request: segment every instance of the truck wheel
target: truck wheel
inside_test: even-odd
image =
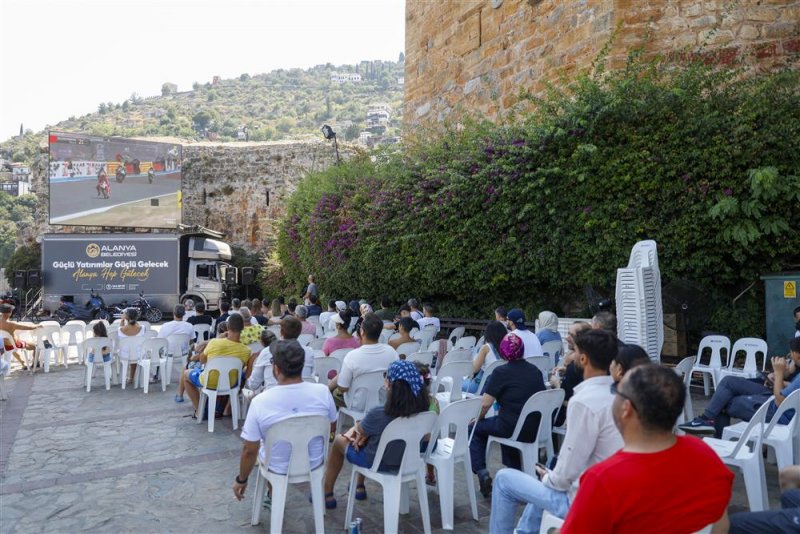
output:
[[[160,309],[156,308],[149,308],[145,313],[145,318],[148,322],[153,323],[157,323],[161,321],[163,315]]]

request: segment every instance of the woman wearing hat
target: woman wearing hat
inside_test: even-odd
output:
[[[326,467],[324,486],[326,508],[331,509],[336,508],[337,504],[333,492],[334,485],[346,457],[350,463],[367,468],[371,467],[376,455],[382,432],[396,417],[407,417],[429,410],[430,401],[428,390],[416,365],[407,360],[396,360],[389,365],[384,385],[386,392],[386,400],[384,405],[371,409],[364,418],[348,431],[336,437],[330,451]],[[382,459],[381,470],[389,471],[398,469],[402,460],[403,446],[399,443],[393,443],[388,445]],[[356,500],[366,500],[367,496],[364,485],[364,476],[358,476],[355,491]]]
[[[509,363],[496,368],[487,380],[482,399],[482,405],[479,419],[475,424],[475,429],[470,445],[472,471],[478,476],[481,493],[486,497],[490,497],[492,479],[486,467],[486,447],[489,436],[510,437],[514,430],[524,405],[531,396],[545,388],[542,372],[523,358],[524,348],[522,339],[513,333],[509,333],[502,340],[499,347],[500,357]],[[518,450],[502,447],[502,461],[505,466],[520,469],[521,464]],[[528,429],[533,436],[539,424],[539,414],[534,414],[529,420],[523,435]],[[496,402],[499,406],[498,416],[485,417],[486,413]]]

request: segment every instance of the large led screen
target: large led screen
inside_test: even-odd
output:
[[[88,226],[174,228],[181,222],[181,146],[177,144],[143,141],[112,137],[98,137],[80,134],[49,132],[49,224]]]

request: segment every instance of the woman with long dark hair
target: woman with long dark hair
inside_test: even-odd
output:
[[[326,509],[334,509],[337,505],[333,491],[334,485],[343,465],[345,456],[350,463],[369,469],[373,464],[382,433],[391,421],[399,417],[408,417],[428,410],[430,406],[430,398],[428,389],[418,369],[412,362],[404,360],[396,360],[389,365],[385,380],[386,400],[384,405],[371,409],[361,421],[356,422],[355,426],[335,439],[327,461],[324,485]],[[379,470],[390,471],[399,469],[403,454],[403,444],[393,442],[386,447]],[[355,500],[367,500],[363,476],[357,476]]]
[[[478,353],[473,360],[472,379],[463,383],[462,390],[471,393],[476,393],[480,386],[486,367],[500,358],[500,353],[499,348],[503,337],[507,334],[507,330],[504,324],[496,320],[488,323],[484,335],[484,344],[480,349]]]

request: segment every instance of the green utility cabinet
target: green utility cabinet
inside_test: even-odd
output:
[[[765,285],[765,297],[766,327],[769,356],[783,355],[787,354],[789,341],[795,334],[795,321],[793,315],[793,310],[800,305],[798,285],[800,284],[800,270],[780,273],[773,273],[760,276]]]

